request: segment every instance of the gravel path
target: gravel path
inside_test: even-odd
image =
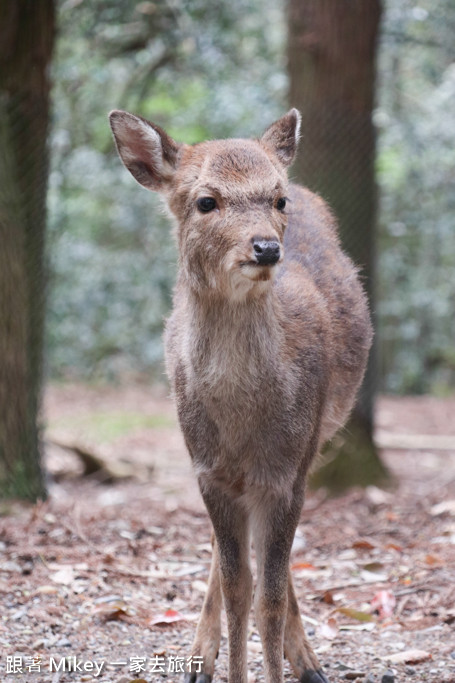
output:
[[[33,507],[3,504],[0,525],[0,680],[6,682],[49,683],[96,680],[111,683],[181,681],[205,590],[210,560],[210,528],[169,401],[161,394],[138,387],[98,389],[74,385],[48,388],[46,404],[47,428],[46,464],[52,475],[49,500]],[[455,683],[455,448],[439,450],[386,450],[382,456],[398,482],[394,491],[355,490],[338,499],[328,499],[322,491],[308,495],[291,558],[296,588],[307,632],[331,682],[355,680],[365,683],[421,682]],[[378,406],[377,431],[391,443],[399,435],[454,435],[454,400],[380,398]],[[81,459],[61,444],[84,448],[131,476],[126,480],[109,471],[83,477]],[[261,646],[252,614],[248,644],[250,683],[263,682]],[[227,682],[226,629],[225,625],[214,682]],[[296,681],[287,667],[285,681]]]

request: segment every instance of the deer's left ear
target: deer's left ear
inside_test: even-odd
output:
[[[290,166],[294,159],[296,153],[299,137],[301,120],[301,116],[298,110],[293,108],[286,114],[268,127],[260,140],[262,144],[272,150],[284,166]]]

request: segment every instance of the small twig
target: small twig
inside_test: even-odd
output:
[[[104,552],[88,538],[83,530],[82,530],[80,521],[81,513],[80,505],[77,501],[74,506],[74,514],[73,518],[77,534],[81,540],[89,546],[94,549],[98,552]]]
[[[373,582],[366,582],[362,580],[353,581],[343,584],[339,584],[335,586],[330,587],[326,587],[316,594],[306,597],[309,599],[321,599],[326,592],[332,593],[336,591],[342,590],[346,588],[355,588],[369,586],[382,585],[390,583],[385,580],[380,580]]]
[[[38,556],[40,560],[47,569],[49,569],[49,565],[42,553],[39,553]]]
[[[424,585],[417,586],[411,587],[394,592],[395,597],[400,597],[404,595],[409,595],[414,593],[423,592],[440,592],[441,587],[433,585],[432,586]]]

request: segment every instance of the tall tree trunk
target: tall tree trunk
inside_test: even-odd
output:
[[[48,166],[47,139],[49,118],[50,64],[54,39],[55,9],[53,0],[0,0],[0,494],[4,496],[34,499],[46,496],[40,462],[39,415],[41,391],[45,289],[45,213]]]
[[[376,192],[374,167],[375,153],[375,133],[372,119],[375,91],[375,60],[381,9],[381,0],[289,0],[289,21],[288,64],[290,78],[290,102],[302,112],[302,142],[295,168],[299,180],[318,193],[329,203],[338,219],[343,246],[360,268],[373,312],[374,308],[374,259]],[[341,450],[342,457],[332,461],[329,467],[321,468],[315,479],[331,488],[342,488],[347,485],[368,483],[383,477],[383,469],[376,455],[372,439],[374,393],[376,374],[376,353],[373,347],[365,380],[351,420],[340,439],[334,441],[335,448]]]

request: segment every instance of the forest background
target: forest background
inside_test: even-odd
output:
[[[121,165],[114,150],[106,115],[111,108],[125,108],[160,124],[178,140],[193,143],[208,138],[257,135],[288,108],[289,79],[286,56],[287,28],[285,6],[270,0],[236,0],[176,2],[95,1],[66,0],[59,3],[57,43],[53,62],[53,106],[48,207],[50,278],[46,339],[48,375],[55,380],[163,380],[161,335],[163,320],[170,308],[176,269],[176,251],[168,219],[155,195],[140,190]],[[377,335],[380,359],[378,389],[392,393],[452,393],[455,386],[454,320],[455,316],[454,144],[455,58],[455,1],[386,0],[383,7],[378,58],[378,77],[374,123],[378,134],[376,168],[380,196],[377,235]],[[300,154],[305,155],[305,139],[301,141]]]

